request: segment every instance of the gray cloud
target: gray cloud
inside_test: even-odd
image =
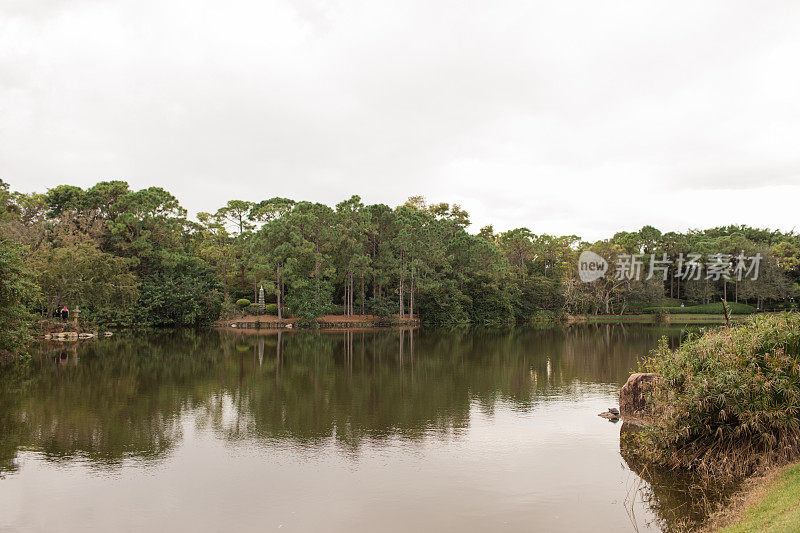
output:
[[[191,211],[214,210],[225,199],[288,196],[332,203],[358,192],[367,202],[401,203],[409,195],[424,194],[433,201],[459,202],[471,213],[475,227],[492,222],[500,229],[524,225],[536,232],[574,233],[593,238],[651,223],[667,230],[737,222],[790,229],[800,184],[796,146],[800,125],[800,73],[798,69],[800,8],[793,3],[689,2],[650,5],[621,2],[497,2],[493,3],[344,1],[338,2],[123,0],[118,2],[17,0],[0,6],[0,176],[20,190],[39,190],[63,182],[85,185],[107,178],[124,178],[137,187],[161,185],[173,191]]]

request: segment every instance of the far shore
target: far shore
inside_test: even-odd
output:
[[[651,324],[655,325],[684,324],[725,324],[725,316],[718,314],[676,314],[666,315],[646,314],[604,315],[567,315],[547,317],[535,317],[516,325],[562,323],[567,325],[588,324]],[[318,329],[364,329],[394,327],[420,327],[422,323],[418,315],[401,318],[397,315],[389,317],[380,317],[376,315],[331,315],[316,318]],[[235,317],[217,320],[207,326],[220,329],[259,330],[263,332],[271,330],[280,331],[295,329],[309,329],[298,324],[298,319],[293,317],[279,319],[274,315],[242,315]],[[79,335],[88,338],[89,334],[103,336],[94,329],[88,330],[74,321],[66,323],[52,323],[38,336],[45,338],[56,340],[72,340]],[[751,315],[731,315],[729,320],[736,323],[741,322]],[[132,328],[113,328],[114,329],[136,329]]]
[[[629,315],[570,315],[566,318],[568,323],[643,323],[676,324],[703,323],[718,323],[722,324],[726,322],[724,315],[720,314],[670,314],[666,315],[646,314],[631,314]],[[740,322],[753,315],[733,315],[728,318],[732,322]]]
[[[402,318],[398,316],[384,317],[373,315],[325,315],[316,319],[317,324],[320,329],[342,329],[384,327],[413,327],[421,325],[418,316],[411,317],[407,316]],[[243,315],[241,316],[217,321],[211,325],[216,328],[249,329],[268,330],[273,329],[278,330],[293,329],[297,327],[298,318],[284,318],[280,319],[274,315]]]

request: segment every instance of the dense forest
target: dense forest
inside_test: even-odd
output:
[[[104,181],[86,189],[60,184],[44,193],[19,193],[0,181],[0,268],[2,272],[0,345],[9,350],[23,342],[33,323],[48,320],[61,306],[80,310],[82,320],[105,327],[203,325],[235,312],[270,313],[313,326],[315,317],[330,314],[418,317],[427,324],[496,324],[523,321],[544,313],[628,313],[729,300],[767,310],[793,306],[800,279],[800,235],[740,226],[666,234],[649,225],[636,232],[621,232],[606,240],[590,243],[577,236],[551,236],[522,228],[496,233],[490,225],[470,234],[470,216],[457,205],[431,204],[416,196],[399,206],[365,205],[357,195],[334,206],[276,197],[257,202],[230,200],[213,213],[198,213],[193,221],[174,196],[160,187],[132,190],[124,181]],[[730,277],[682,279],[672,265],[663,276],[628,279],[608,275],[594,283],[583,283],[576,277],[579,252],[590,248],[612,262],[628,254],[641,254],[645,272],[651,258],[692,253],[761,256],[759,279]],[[254,305],[263,286],[268,306]]]

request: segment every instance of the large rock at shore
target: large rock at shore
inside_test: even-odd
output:
[[[651,415],[652,411],[651,406],[648,402],[648,394],[653,388],[655,382],[660,376],[654,373],[636,373],[631,375],[620,391],[619,405],[621,417],[632,417],[645,418]]]

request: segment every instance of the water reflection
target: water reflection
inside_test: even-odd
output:
[[[42,461],[68,463],[80,460],[97,469],[120,469],[128,458],[158,464],[183,445],[187,419],[196,431],[210,434],[232,446],[249,443],[267,449],[277,446],[314,450],[332,445],[356,462],[363,447],[400,442],[455,442],[466,439],[477,413],[491,419],[500,407],[514,424],[559,423],[549,419],[576,402],[592,397],[612,399],[640,358],[666,333],[674,344],[680,340],[680,329],[604,326],[574,328],[434,331],[409,330],[353,331],[322,333],[284,332],[253,334],[231,331],[132,332],[107,339],[78,344],[43,344],[28,369],[8,368],[0,381],[0,472],[14,474],[20,453],[33,450]],[[687,518],[685,512],[660,513],[656,494],[655,517],[664,528]],[[601,424],[590,411],[580,424]]]

